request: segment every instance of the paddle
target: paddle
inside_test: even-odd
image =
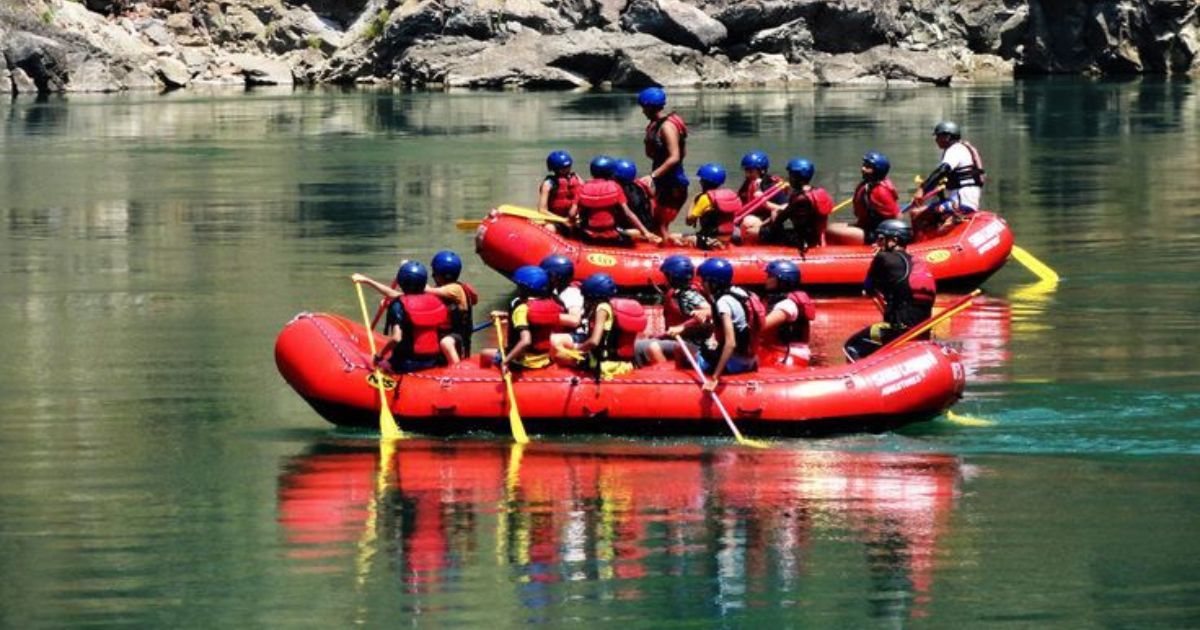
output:
[[[525,431],[518,407],[517,401],[512,383],[511,371],[503,368],[502,373],[509,404],[509,419],[511,432],[515,441],[520,444],[528,443],[529,439]],[[495,327],[499,352],[502,361],[506,360],[505,349],[505,344],[503,336],[503,328],[497,317],[492,319]]]
[[[503,204],[495,209],[499,214],[521,217],[536,222],[569,223],[568,219],[557,215],[543,213],[535,209],[507,204]],[[455,224],[458,229],[473,229],[478,227],[482,224],[483,220],[475,220],[459,219]]]
[[[383,384],[383,377],[377,365],[374,369],[375,383],[379,393],[380,405],[379,425],[382,439],[403,439],[404,435],[398,426],[395,419],[390,410]],[[363,318],[369,346],[373,359],[376,353],[373,330],[371,329],[369,317],[361,284],[355,283],[357,293]]]
[[[935,326],[961,312],[973,306],[973,299],[982,293],[981,289],[976,289],[969,294],[946,308],[936,315],[932,316],[904,333],[879,349],[875,354],[898,347],[923,334]]]
[[[722,415],[724,420],[739,444],[756,448],[770,448],[768,443],[743,437],[715,391],[709,391],[710,396]],[[675,339],[680,349],[686,357],[698,376],[703,387],[708,382],[706,377],[684,341],[680,336],[676,335]]]
[[[734,222],[740,224],[744,218],[754,212],[781,191],[786,190],[790,188],[790,184],[785,181],[781,181],[758,197],[743,206],[742,210],[735,216]]]

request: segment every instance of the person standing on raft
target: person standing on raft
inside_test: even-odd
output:
[[[912,240],[912,229],[901,220],[894,219],[881,222],[875,230],[877,252],[869,268],[863,292],[872,297],[883,313],[884,321],[864,328],[851,337],[844,345],[844,352],[851,362],[870,355],[884,345],[930,317],[936,296],[936,280],[922,260],[907,253],[906,247]]]
[[[615,173],[615,159],[602,155],[594,158],[590,164],[590,171],[593,178],[584,184],[579,193],[579,199],[568,215],[568,220],[579,229],[584,239],[591,242],[624,245],[631,244],[633,235],[637,234],[651,242],[657,243],[661,239],[647,229],[629,207],[623,190],[613,178]],[[632,225],[633,229],[621,228],[623,224]]]
[[[980,210],[982,188],[986,181],[982,160],[978,151],[969,143],[961,139],[961,132],[956,122],[942,121],[936,125],[933,131],[936,145],[943,151],[941,161],[923,182],[912,200],[914,206],[920,205],[940,186],[944,184],[944,191],[925,207],[913,212],[913,225],[919,231],[936,229],[946,222]]]
[[[761,151],[752,151],[742,156],[741,165],[745,177],[737,192],[739,198],[743,205],[750,203],[784,180],[769,173],[770,161],[768,155]],[[743,218],[740,226],[741,230],[742,242],[748,244],[760,241],[760,228],[769,217],[785,208],[788,202],[788,193],[782,189],[776,193],[767,201],[752,213]]]
[[[663,240],[670,237],[669,226],[687,201],[688,179],[684,170],[683,162],[686,152],[687,127],[682,118],[675,112],[664,112],[667,100],[665,91],[660,87],[648,87],[639,92],[637,101],[644,115],[649,121],[645,129],[644,140],[645,155],[651,160],[652,171],[642,180],[654,190],[655,221],[652,228]]]
[[[399,267],[396,277],[397,291],[362,274],[355,273],[350,277],[355,283],[368,285],[388,298],[384,332],[389,339],[373,358],[374,363],[385,371],[393,373],[406,373],[428,369],[443,364],[453,364],[459,360],[451,333],[452,324],[449,310],[439,297],[426,291],[428,276],[425,266],[416,261],[404,261]]]
[[[901,214],[896,188],[887,176],[890,169],[890,162],[886,156],[872,150],[864,155],[861,168],[862,180],[853,193],[853,205],[856,221],[853,225],[837,224],[828,227],[828,233],[837,237],[839,243],[860,243],[868,245],[875,243],[874,229],[885,220],[898,218]]]

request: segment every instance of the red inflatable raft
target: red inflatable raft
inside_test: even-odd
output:
[[[657,268],[668,255],[688,254],[697,265],[706,257],[722,256],[734,264],[734,282],[741,285],[761,285],[765,280],[765,264],[773,260],[790,259],[800,264],[806,290],[819,292],[860,291],[874,252],[871,247],[860,245],[833,245],[810,249],[801,261],[795,248],[769,245],[737,246],[719,252],[703,251],[686,247],[662,247],[642,242],[632,247],[607,247],[588,244],[558,235],[542,225],[524,218],[493,211],[480,225],[476,234],[476,249],[487,265],[507,275],[524,265],[537,265],[547,254],[562,254],[574,261],[577,277],[582,278],[599,271],[610,274],[621,288],[627,291],[643,290],[666,282]],[[1013,246],[1013,235],[1005,221],[991,212],[980,212],[939,235],[918,241],[909,247],[910,252],[923,258],[937,279],[940,290],[967,290],[975,288],[1004,265]]]
[[[765,365],[756,373],[723,378],[719,395],[744,432],[778,435],[878,430],[935,417],[959,398],[965,384],[965,370],[956,353],[933,343],[912,343],[893,351],[876,355],[854,364],[809,369]],[[587,373],[556,367],[514,375],[515,393],[527,428],[533,433],[690,434],[722,434],[728,431],[717,409],[701,391],[693,373],[662,364],[598,383]],[[339,426],[376,427],[378,420],[378,393],[371,383],[370,354],[363,327],[337,315],[304,313],[289,322],[278,337],[275,350],[277,366],[285,379],[322,417]],[[499,371],[473,357],[459,364],[385,379],[391,410],[402,428],[430,434],[448,434],[474,430],[508,433],[506,393]]]

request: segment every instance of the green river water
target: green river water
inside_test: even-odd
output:
[[[520,627],[1200,627],[1200,372],[1197,315],[1200,310],[1200,88],[1189,82],[1094,83],[1075,79],[953,89],[672,93],[672,103],[693,126],[687,163],[733,162],[758,147],[781,163],[794,154],[814,159],[820,181],[841,199],[853,188],[862,152],[874,148],[889,154],[898,186],[931,167],[938,155],[929,131],[940,118],[955,118],[982,152],[991,178],[984,202],[1009,219],[1020,243],[1064,276],[1055,292],[1031,290],[1032,275],[1013,262],[986,283],[989,305],[943,337],[962,348],[972,369],[966,397],[955,409],[994,424],[971,427],[940,420],[887,434],[781,441],[770,451],[748,451],[727,440],[545,439],[516,452],[504,437],[406,441],[382,458],[376,440],[335,432],[280,379],[271,354],[276,333],[304,309],[358,313],[348,273],[389,277],[401,255],[423,258],[447,246],[466,254],[468,278],[497,305],[509,285],[472,256],[472,236],[452,224],[502,202],[531,203],[547,150],[565,146],[580,163],[599,152],[639,156],[642,119],[627,94],[406,94],[328,91],[104,96],[0,103],[0,627]]]

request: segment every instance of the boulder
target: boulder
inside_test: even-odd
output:
[[[967,53],[956,68],[955,85],[960,81],[995,81],[1013,78],[1014,63],[999,56],[988,54],[973,54]]]
[[[220,43],[255,40],[265,36],[267,28],[255,13],[247,7],[240,5],[232,5],[222,13],[218,7],[216,15],[210,13],[209,31],[215,42]]]
[[[282,61],[251,54],[233,54],[228,57],[229,61],[238,69],[244,78],[247,86],[268,85],[292,85],[294,81],[290,66]]]
[[[313,48],[304,48],[288,52],[284,57],[285,62],[291,67],[293,76],[297,82],[308,84],[316,83],[320,71],[324,64],[325,56],[320,50]]]
[[[949,84],[955,73],[954,65],[937,53],[912,51],[888,46],[878,46],[858,55],[857,61],[870,74],[893,80],[912,81],[945,86]]]
[[[732,80],[732,70],[727,59],[722,56],[707,57],[694,49],[672,45],[652,37],[644,36],[638,39],[624,38],[615,43],[615,62],[610,80],[613,86],[619,87],[638,88],[650,85],[661,85],[666,87],[729,84]]]
[[[157,75],[167,89],[174,89],[186,87],[191,81],[192,77],[192,73],[184,62],[174,58],[168,57],[163,57],[158,59],[157,64]]]
[[[592,0],[595,6],[596,20],[596,25],[608,29],[619,28],[621,15],[629,1],[627,0]]]
[[[0,60],[0,95],[8,95],[14,93],[13,81],[12,76],[5,63]],[[0,36],[2,36],[3,32],[0,32]]]
[[[653,35],[666,42],[705,51],[724,41],[728,34],[727,30],[722,23],[712,18],[696,7],[686,4],[680,0],[631,0],[622,17],[621,24],[626,30]]]
[[[479,42],[473,40],[447,45],[443,42],[415,45],[407,54],[396,79],[410,85],[443,85],[447,87],[565,89],[588,87],[589,83],[585,78],[563,69],[547,65],[543,35],[533,31],[526,31],[499,44]],[[467,51],[462,50],[465,43]]]
[[[870,0],[841,0],[820,5],[813,15],[807,18],[809,27],[814,39],[814,46],[816,50],[833,53],[860,52],[889,41],[891,34],[889,16],[879,9],[875,3]]]
[[[114,92],[122,90],[123,86],[114,76],[107,59],[83,52],[74,52],[67,55],[68,73],[69,79],[63,90],[67,92]]]
[[[178,49],[180,61],[187,67],[189,74],[193,77],[203,72],[208,66],[215,56],[208,48],[194,47],[188,47],[181,47]]]
[[[314,48],[326,54],[331,54],[341,47],[343,40],[342,33],[330,22],[319,17],[306,6],[290,9],[279,21],[272,23],[268,30],[267,45],[275,53],[282,54],[288,51],[309,48]]]
[[[812,83],[814,78],[810,66],[790,64],[787,57],[781,54],[772,54],[756,53],[739,60],[732,70],[733,76],[732,85],[759,87],[772,87]]]
[[[31,78],[22,68],[17,67],[10,70],[12,79],[13,92],[20,95],[30,95],[39,93],[39,89],[33,78]]]
[[[67,50],[65,46],[49,38],[22,31],[10,31],[6,35],[3,45],[3,53],[7,60],[10,70],[18,69],[22,71],[20,75],[13,73],[20,92],[25,93],[30,88],[24,82],[25,78],[32,80],[38,92],[61,92],[68,83],[68,73]]]
[[[801,18],[771,29],[761,31],[752,36],[748,44],[750,50],[768,53],[779,53],[785,56],[790,62],[797,62],[810,56],[814,40],[805,20]]]
[[[843,53],[818,59],[813,66],[817,84],[826,86],[847,84],[866,75],[868,71],[861,63],[856,55],[851,53]]]
[[[813,15],[820,4],[822,0],[739,0],[721,8],[713,16],[727,28],[727,44],[746,43],[752,35],[760,31],[774,29],[801,18]]]
[[[170,31],[162,21],[151,19],[143,19],[138,25],[138,29],[142,36],[144,38],[156,46],[168,46],[172,44],[174,40]]]

